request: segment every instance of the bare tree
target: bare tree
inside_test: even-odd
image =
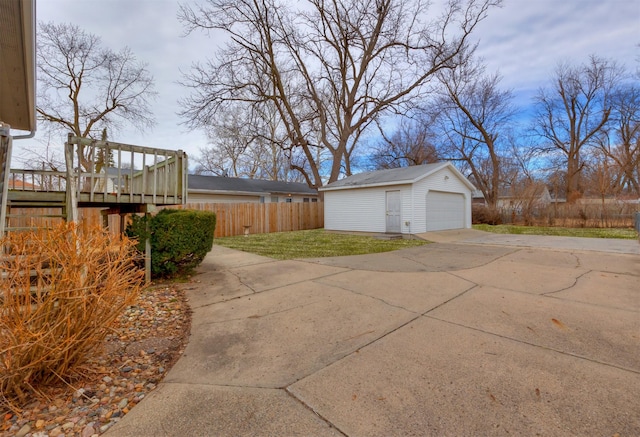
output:
[[[522,129],[518,129],[518,126],[513,125],[511,130],[505,134],[509,148],[502,153],[504,153],[500,160],[501,164],[501,179],[506,188],[512,189],[523,182],[528,183],[536,182],[543,178],[543,172],[540,167],[539,152],[535,146],[537,145],[531,137],[524,135]]]
[[[434,134],[431,124],[428,120],[416,120],[404,118],[392,134],[388,135],[382,127],[380,128],[381,138],[374,147],[374,152],[371,160],[376,169],[382,169],[404,167],[429,163],[438,162],[438,157],[435,142]]]
[[[589,159],[585,161],[585,181],[584,186],[585,192],[591,197],[596,197],[601,199],[603,207],[607,197],[613,197],[619,194],[621,187],[619,181],[619,173],[614,162],[601,150],[596,149],[589,155]]]
[[[210,147],[200,149],[201,156],[195,159],[197,164],[196,173],[205,173],[235,177],[244,176],[249,176],[250,171],[246,172],[242,161],[254,138],[252,133],[245,121],[245,114],[239,106],[222,114],[206,128],[206,133],[210,143]]]
[[[37,111],[40,119],[48,123],[51,128],[64,130],[81,137],[100,138],[104,129],[116,130],[121,123],[128,123],[142,129],[154,123],[149,103],[155,96],[153,79],[143,63],[138,62],[129,48],[124,48],[118,52],[102,47],[100,38],[81,29],[77,25],[67,24],[40,23],[38,30],[37,64],[39,88]],[[79,147],[79,163],[88,171],[94,164],[93,150],[89,147]]]
[[[548,144],[542,148],[549,153],[558,153],[564,158],[566,165],[566,185],[565,189],[567,202],[572,203],[582,196],[583,188],[580,179],[585,163],[582,154],[587,147],[596,145],[610,116],[612,110],[610,95],[620,76],[621,70],[615,63],[592,55],[588,62],[576,67],[563,63],[558,66],[553,77],[553,85],[551,89],[540,89],[536,98],[537,110],[534,123],[536,133],[546,140]]]
[[[512,222],[515,223],[516,216],[520,216],[526,226],[533,225],[535,213],[543,209],[547,206],[551,199],[548,195],[548,190],[546,186],[542,181],[538,181],[523,177],[515,183],[511,184],[506,193],[509,198],[508,204],[501,206],[502,212],[510,212]]]
[[[484,65],[479,61],[470,59],[454,70],[441,70],[437,75],[442,87],[441,97],[432,105],[430,112],[440,120],[440,135],[447,140],[442,145],[442,150],[449,159],[463,162],[468,169],[478,189],[482,191],[489,208],[495,208],[503,179],[501,171],[505,163],[502,158],[508,149],[507,132],[514,114],[514,109],[511,103],[513,99],[511,91],[499,88],[501,78],[498,74],[486,75]],[[505,144],[500,144],[501,136],[504,136]]]
[[[640,88],[634,85],[620,87],[612,96],[611,102],[612,108],[609,126],[609,133],[600,144],[602,150],[607,158],[612,161],[617,171],[617,183],[620,189],[632,192],[640,198]]]
[[[200,148],[200,155],[193,158],[196,165],[194,171],[195,175],[211,175],[220,176],[239,177],[236,168],[236,163],[240,155],[231,155],[229,150],[224,147],[225,145],[222,141],[218,141],[207,148]],[[232,148],[230,152],[236,152],[236,148]]]
[[[279,119],[274,112],[257,111],[253,109],[269,109],[269,107],[251,108],[241,102],[237,102],[233,105],[229,105],[205,130],[211,146],[200,149],[201,155],[195,159],[197,166],[195,171],[199,174],[208,174],[255,178],[271,180],[290,180],[289,167],[289,158],[281,147],[286,133],[282,131]]]
[[[431,79],[439,70],[456,68],[463,59],[457,55],[468,48],[470,34],[492,6],[501,4],[501,0],[450,0],[442,13],[429,15],[429,2],[421,0],[311,0],[296,3],[274,0],[208,0],[204,6],[194,7],[182,5],[179,15],[188,32],[198,29],[224,31],[231,41],[205,64],[196,64],[182,82],[191,90],[190,96],[180,102],[184,108],[181,113],[191,127],[205,127],[231,102],[244,101],[254,106],[273,105],[288,137],[282,148],[299,150],[304,162],[291,161],[291,167],[303,174],[308,184],[315,187],[334,181],[342,174],[351,175],[351,157],[362,135],[375,120],[387,114],[405,112],[408,103],[428,92]],[[326,150],[330,158],[326,173],[317,160],[318,149]]]

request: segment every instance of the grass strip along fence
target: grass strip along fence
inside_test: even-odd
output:
[[[473,226],[474,229],[495,233],[502,234],[540,235],[557,236],[584,237],[589,238],[604,238],[633,239],[638,237],[638,233],[632,228],[581,228],[559,227],[530,226],[508,225],[494,225],[478,224]]]

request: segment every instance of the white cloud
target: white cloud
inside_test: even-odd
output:
[[[527,94],[548,82],[558,62],[583,63],[591,54],[615,60],[632,68],[640,50],[636,47],[640,42],[640,3],[636,0],[535,0],[506,0],[503,8],[491,11],[488,18],[480,26],[478,33],[480,40],[479,54],[484,57],[491,70],[499,70],[503,77],[503,85],[516,91]]]
[[[503,76],[503,85],[515,91],[518,103],[527,103],[537,88],[546,84],[558,61],[583,62],[592,54],[614,59],[632,68],[637,68],[640,55],[640,2],[636,0],[505,0],[504,8],[491,10],[487,19],[479,26],[477,36],[480,40],[479,54],[485,58],[491,71],[499,70]],[[191,156],[196,155],[206,140],[202,132],[188,132],[177,115],[177,100],[187,91],[176,83],[180,78],[180,71],[187,71],[193,62],[211,57],[221,39],[220,34],[210,38],[200,32],[182,38],[183,28],[176,18],[178,0],[37,0],[37,20],[73,23],[102,37],[104,44],[116,50],[128,45],[139,59],[146,63],[154,76],[159,96],[153,108],[158,125],[144,134],[130,128],[120,132],[112,138],[118,141],[164,148],[186,150]],[[24,140],[15,142],[17,150],[42,146],[37,140]]]
[[[178,109],[177,100],[186,92],[177,82],[180,78],[180,71],[187,71],[193,62],[202,59],[215,44],[206,35],[196,34],[183,37],[183,26],[177,21],[178,0],[39,0],[37,4],[37,21],[66,22],[76,24],[85,30],[100,36],[104,45],[115,50],[128,46],[140,61],[145,62],[154,77],[158,97],[153,106],[157,125],[142,133],[129,125],[111,136],[113,140],[127,143],[152,146],[159,148],[186,150],[190,156],[198,154],[199,148],[205,146],[206,138],[202,132],[190,132],[181,122],[177,114]],[[16,141],[14,157],[26,156],[30,150],[42,148],[41,142],[46,141],[41,127],[36,139]],[[53,144],[64,141],[63,137],[50,139]]]

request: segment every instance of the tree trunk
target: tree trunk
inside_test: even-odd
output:
[[[566,182],[566,202],[572,204],[576,203],[576,200],[582,197],[580,189],[580,165],[577,153],[573,153],[568,156]]]

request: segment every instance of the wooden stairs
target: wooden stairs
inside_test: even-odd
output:
[[[66,202],[18,202],[9,200],[6,207],[5,222],[5,232],[9,232],[31,230],[44,226],[50,226],[54,221],[61,220],[67,221],[67,207]]]

